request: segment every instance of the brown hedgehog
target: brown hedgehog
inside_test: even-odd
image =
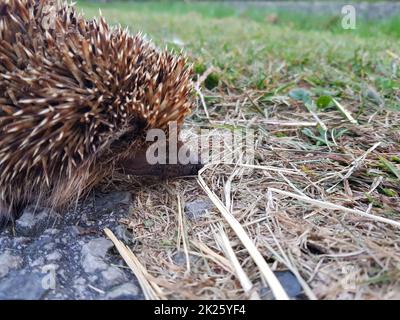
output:
[[[15,219],[26,205],[35,204],[60,208],[64,208],[116,170],[131,174],[171,176],[196,173],[200,165],[148,165],[142,151],[146,149],[145,134],[151,127],[166,130],[169,123],[174,120],[179,126],[192,108],[192,93],[191,70],[182,56],[176,56],[166,51],[159,51],[139,35],[132,36],[125,30],[109,27],[103,19],[88,21],[76,13],[73,6],[58,1],[42,0],[0,0],[0,217],[3,223]]]

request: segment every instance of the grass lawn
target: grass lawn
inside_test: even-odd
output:
[[[296,276],[307,298],[332,299],[400,298],[400,227],[400,175],[400,17],[374,23],[359,21],[356,30],[342,30],[338,17],[309,17],[298,14],[251,9],[241,13],[222,5],[173,3],[132,4],[126,3],[99,4],[77,1],[87,17],[98,15],[98,7],[108,22],[129,27],[132,33],[142,31],[158,45],[185,51],[202,81],[202,93],[197,96],[198,107],[187,122],[188,127],[199,125],[207,128],[250,127],[257,131],[256,165],[261,166],[250,173],[232,165],[213,164],[201,175],[205,183],[239,222],[274,271],[289,270]],[[180,209],[193,200],[209,201],[210,193],[206,194],[196,181],[183,179],[161,183],[132,184],[136,196],[130,223],[134,225],[132,249],[151,276],[147,280],[160,298],[268,298],[267,282],[238,237],[216,207],[212,206],[201,220],[188,220]],[[236,265],[227,245],[222,239],[227,236],[241,266]],[[271,192],[270,187],[287,193]],[[375,217],[388,219],[379,221]]]

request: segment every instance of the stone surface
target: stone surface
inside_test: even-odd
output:
[[[61,218],[49,210],[40,207],[35,211],[29,207],[16,222],[15,235],[11,228],[0,231],[0,299],[144,299],[136,279],[117,252],[113,247],[113,243],[104,235],[104,227],[110,228],[116,235],[128,234],[123,226],[119,224],[120,219],[128,217],[131,194],[122,192],[107,194],[98,194],[82,203]]]
[[[5,279],[2,279],[0,283],[0,299],[3,300],[9,299],[28,300],[37,300],[42,298],[49,289],[47,289],[42,285],[42,281],[44,276],[43,274],[37,272],[29,273],[20,272],[16,272],[10,276]]]
[[[124,283],[127,281],[125,273],[120,269],[115,267],[108,267],[107,269],[101,272],[102,277],[102,281],[109,287]]]
[[[182,266],[186,265],[186,260],[187,260],[185,252],[181,250],[180,250],[176,252],[175,252],[172,257],[173,262],[177,265]],[[190,254],[188,255],[189,259],[189,262],[192,264],[196,263],[200,258],[197,256]]]
[[[95,209],[100,210],[106,210],[114,208],[115,204],[122,204],[129,205],[132,201],[132,197],[130,193],[128,192],[113,192],[115,193],[110,193],[105,195],[102,197],[96,197],[94,205],[95,205]]]
[[[21,266],[23,258],[19,257],[20,256],[13,255],[8,251],[6,251],[6,252],[0,255],[0,278],[1,278],[7,275],[11,269],[19,268]]]
[[[105,257],[107,252],[113,245],[111,241],[104,238],[98,238],[92,240],[86,244],[82,246],[81,254],[82,260],[82,266],[84,270],[88,273],[92,273],[98,270],[105,270],[109,267],[105,261]]]
[[[213,208],[213,204],[208,200],[194,200],[196,201],[189,202],[185,204],[185,212],[188,218],[194,220],[196,220],[202,217],[206,214],[209,209]]]
[[[107,294],[107,299],[118,300],[131,300],[138,295],[138,288],[131,283],[125,283],[115,288]]]
[[[37,235],[41,233],[45,230],[56,225],[60,217],[53,211],[48,209],[44,209],[35,212],[35,207],[28,207],[24,212],[22,216],[16,221],[15,227],[18,235],[28,237]]]
[[[288,270],[281,271],[274,271],[274,273],[289,297],[295,299],[303,299],[302,292],[303,290],[300,283],[292,272]],[[269,288],[262,288],[260,292],[261,297],[266,300],[271,300],[275,298]]]

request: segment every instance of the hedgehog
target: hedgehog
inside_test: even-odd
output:
[[[195,174],[201,166],[201,163],[185,165],[150,165],[145,162],[144,151],[149,146],[145,138],[147,130],[155,128],[167,131],[168,125],[173,122],[180,128],[184,119],[194,107],[192,69],[183,53],[176,54],[167,50],[159,50],[141,34],[131,35],[127,29],[108,25],[103,17],[87,20],[68,2],[44,0],[0,0],[0,218],[2,226],[15,220],[27,205],[33,204],[62,210],[91,190],[105,178],[116,172],[134,175],[157,175],[165,177]]]

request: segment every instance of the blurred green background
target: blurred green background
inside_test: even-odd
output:
[[[308,5],[292,3],[290,7],[273,7],[258,3],[250,5],[244,2],[171,2],[167,1],[153,2],[111,1],[107,3],[95,1],[78,1],[78,6],[88,18],[99,15],[99,8],[108,22],[128,27],[133,34],[141,30],[158,45],[179,50],[183,48],[195,66],[195,70],[199,75],[212,66],[216,70],[208,76],[205,83],[208,90],[230,90],[243,91],[249,89],[264,90],[266,96],[286,94],[294,87],[306,87],[315,97],[328,96],[344,99],[349,106],[354,106],[357,113],[361,112],[367,104],[374,100],[378,101],[380,106],[393,110],[400,110],[399,72],[400,54],[400,15],[395,13],[400,3],[390,1],[384,5],[375,3],[365,4],[353,3],[356,7],[356,29],[342,29],[341,3],[330,2],[329,9],[321,8],[325,1]]]
[[[400,38],[400,3],[396,1],[388,1],[384,3],[379,1],[348,1],[350,2],[324,0],[320,1],[272,1],[268,2],[260,1],[160,1],[119,1],[107,0],[77,1],[81,6],[92,10],[99,7],[109,10],[135,11],[142,14],[161,13],[173,15],[183,15],[194,12],[205,18],[223,18],[232,17],[240,19],[246,19],[262,23],[268,21],[277,25],[289,27],[298,30],[326,30],[336,33],[346,33],[347,31],[341,27],[341,7],[346,4],[355,4],[357,16],[357,29],[352,32],[362,36],[374,36],[377,32]]]

